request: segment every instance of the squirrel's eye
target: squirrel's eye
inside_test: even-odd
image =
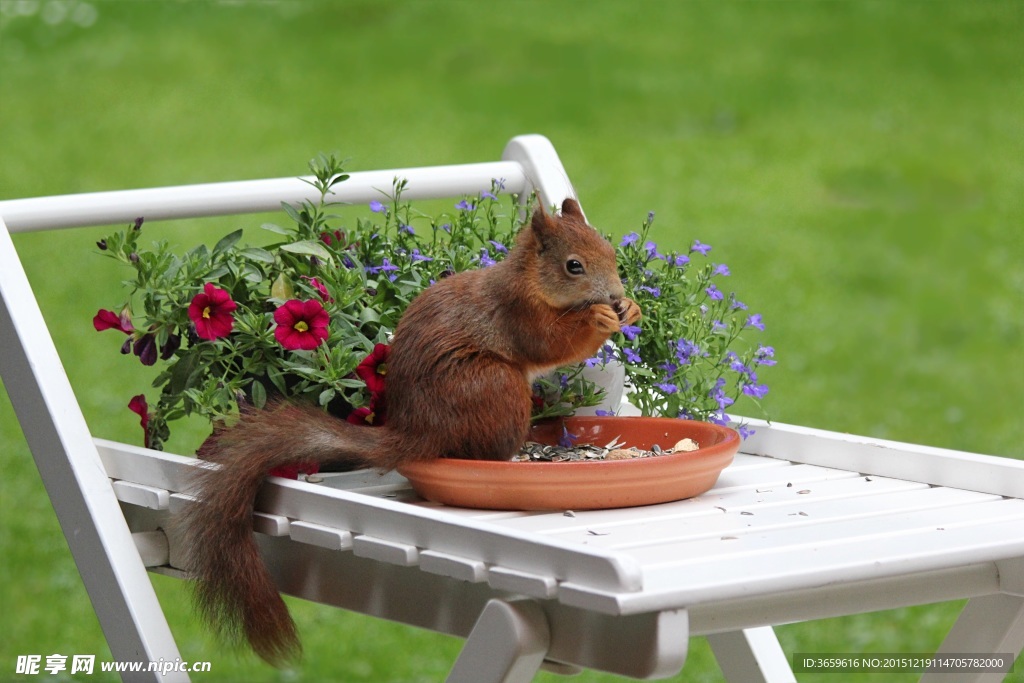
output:
[[[585,271],[584,267],[580,261],[576,259],[569,259],[565,265],[566,271],[571,275],[583,275]]]

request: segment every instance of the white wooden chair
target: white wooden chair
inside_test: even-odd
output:
[[[761,424],[713,490],[696,499],[643,508],[575,513],[495,513],[447,508],[418,500],[400,476],[361,472],[325,476],[322,484],[271,478],[260,495],[254,525],[282,592],[468,639],[449,681],[529,681],[542,664],[565,672],[583,666],[639,678],[672,676],[684,665],[689,637],[705,634],[730,681],[791,681],[795,678],[771,625],[961,598],[971,598],[940,650],[944,653],[1021,653],[1024,636],[1024,462],[779,425]],[[180,655],[145,570],[179,576],[177,540],[163,531],[169,518],[190,501],[185,481],[194,459],[92,437],[76,400],[8,232],[156,220],[278,210],[279,203],[315,199],[313,188],[295,178],[0,201],[0,372],[110,647],[117,661],[174,661]],[[491,178],[504,178],[507,192],[537,191],[549,206],[574,193],[551,143],[538,135],[513,138],[499,162],[359,173],[338,187],[338,200],[369,203],[398,176],[409,179],[407,198],[455,196],[489,190]],[[126,673],[125,680],[184,681],[187,674]],[[957,681],[1002,681],[1003,673],[959,673]],[[948,680],[929,672],[921,680]]]

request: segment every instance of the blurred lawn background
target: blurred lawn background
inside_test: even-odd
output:
[[[666,248],[683,249],[696,238],[713,245],[712,258],[730,265],[734,290],[768,323],[764,341],[775,346],[780,365],[763,375],[772,390],[765,402],[776,421],[1011,457],[1024,457],[1019,414],[1024,388],[1024,250],[1022,246],[1024,131],[1024,3],[1015,1],[796,2],[542,1],[530,2],[135,2],[0,0],[0,199],[18,197],[302,174],[307,160],[322,150],[351,157],[353,170],[495,159],[513,135],[537,131],[554,141],[594,225],[619,235],[637,228],[650,209],[656,211],[655,236]],[[7,398],[0,392],[0,608],[10,625],[0,645],[0,680],[12,676],[18,654],[109,654]],[[125,408],[129,397],[148,389],[152,373],[116,352],[121,340],[92,332],[94,311],[123,301],[117,265],[96,255],[94,244],[110,227],[14,237],[87,418],[97,435],[138,442],[138,419]],[[214,670],[195,681],[440,681],[461,645],[457,640],[292,600],[307,654],[300,671],[276,672],[246,653],[225,653],[193,617],[183,583],[153,577],[185,660],[212,660]],[[945,604],[778,628],[786,652],[913,652],[934,650],[960,605]],[[146,225],[148,234],[188,246],[261,221],[257,216]],[[695,639],[681,681],[718,681],[722,678],[703,639]],[[916,681],[916,675],[874,675],[872,681]],[[183,436],[183,451],[203,433],[195,426]],[[618,680],[588,672],[575,681]]]

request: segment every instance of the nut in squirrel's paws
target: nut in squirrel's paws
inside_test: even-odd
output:
[[[633,324],[641,318],[641,311],[639,307],[633,300],[626,298],[618,299],[614,304],[614,309],[618,317],[619,323],[624,326]]]
[[[596,304],[591,307],[592,320],[595,327],[601,332],[609,335],[620,330],[619,314],[610,305],[604,304]]]

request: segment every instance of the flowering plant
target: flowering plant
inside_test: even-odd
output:
[[[630,232],[618,243],[617,260],[627,291],[645,313],[639,325],[623,327],[620,352],[631,388],[630,401],[644,413],[709,421],[723,425],[732,421],[726,410],[740,396],[747,396],[763,412],[760,401],[769,391],[758,375],[759,368],[776,364],[774,347],[747,342],[746,334],[766,329],[761,314],[747,314],[748,306],[718,286],[731,272],[727,265],[708,259],[713,247],[696,239],[686,252],[661,253],[657,244],[647,238],[655,214],[650,211],[639,232]],[[753,432],[741,423],[738,430],[745,437]],[[606,357],[614,352],[607,345],[599,355]]]
[[[99,249],[134,270],[127,299],[117,310],[100,310],[92,320],[96,330],[116,329],[127,335],[120,352],[135,355],[144,365],[164,364],[153,384],[161,393],[152,406],[141,393],[130,400],[129,408],[140,415],[147,447],[161,448],[170,435],[169,423],[193,413],[221,422],[245,403],[261,408],[271,395],[307,398],[356,424],[381,424],[386,418],[385,394],[388,338],[411,299],[434,281],[465,269],[490,266],[504,257],[526,218],[518,195],[502,197],[503,181],[494,180],[490,191],[462,199],[451,209],[431,215],[418,210],[401,198],[407,182],[396,177],[390,195],[373,202],[345,226],[330,200],[333,187],[349,177],[337,157],[322,155],[309,164],[320,199],[297,207],[281,205],[292,225],[262,224],[275,241],[261,247],[240,245],[242,230],[229,233],[211,248],[201,245],[178,255],[165,240],[141,249],[142,219],[98,242]],[[645,314],[639,325],[629,326],[587,364],[560,370],[535,382],[535,418],[562,416],[601,402],[604,392],[583,376],[585,367],[612,361],[624,363],[633,401],[643,412],[727,422],[726,408],[742,394],[757,402],[768,390],[757,378],[758,367],[775,364],[772,348],[744,342],[747,331],[764,329],[760,316],[740,314],[746,307],[716,284],[729,270],[705,260],[711,247],[696,241],[686,253],[661,254],[648,238],[653,212],[638,231],[625,236],[616,250],[627,293],[639,303]]]

